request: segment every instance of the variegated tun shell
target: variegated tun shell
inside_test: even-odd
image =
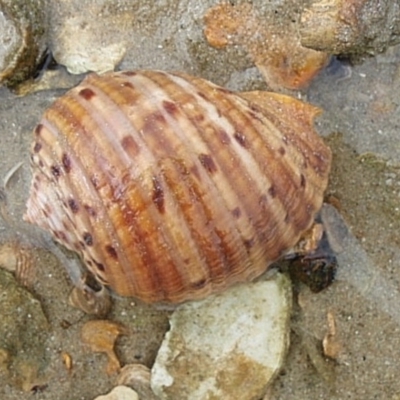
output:
[[[234,93],[202,79],[182,74],[156,71],[135,71],[90,75],[79,85],[54,102],[35,129],[32,150],[33,179],[25,219],[51,232],[60,243],[79,253],[87,266],[98,279],[122,295],[134,296],[148,302],[176,302],[201,298],[237,283],[255,278],[298,241],[301,235],[311,226],[316,212],[320,209],[329,174],[331,158],[330,151],[313,129],[313,119],[319,109],[286,96],[264,92]]]

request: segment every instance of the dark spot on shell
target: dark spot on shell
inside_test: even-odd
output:
[[[42,146],[42,144],[38,142],[36,142],[33,149],[34,152],[37,153],[41,150]]]
[[[92,90],[88,88],[84,88],[79,91],[79,95],[85,99],[86,100],[90,100],[93,96],[94,98],[95,94]]]
[[[64,232],[62,231],[56,231],[54,232],[53,232],[55,237],[61,241],[65,243],[67,243],[67,238]]]
[[[225,130],[221,129],[217,131],[217,134],[222,144],[229,144],[231,140],[229,136]]]
[[[133,76],[137,75],[137,72],[133,71],[125,71],[121,73],[124,75],[129,76]]]
[[[255,242],[254,238],[250,238],[252,239],[248,239],[243,241],[244,245],[246,248],[248,250],[252,248]]]
[[[178,111],[178,108],[176,104],[170,101],[163,100],[162,105],[166,112],[170,115],[174,117]]]
[[[280,155],[283,156],[285,155],[286,151],[284,147],[280,147],[278,151],[279,151]]]
[[[237,207],[232,210],[232,214],[237,220],[241,215],[241,211],[239,207]]]
[[[97,177],[94,175],[93,174],[90,178],[91,183],[92,183],[94,188],[97,189],[99,188],[100,184],[98,177]]]
[[[268,190],[268,194],[273,198],[276,197],[276,189],[272,184],[271,186]]]
[[[198,96],[208,101],[208,99],[206,95],[202,92],[198,91],[197,94]]]
[[[140,150],[138,145],[132,137],[133,136],[127,136],[123,137],[121,141],[121,145],[126,152],[126,153],[132,157],[136,157]]]
[[[197,113],[199,114],[194,115],[192,118],[195,123],[200,123],[204,121],[205,117],[202,113]]]
[[[142,129],[144,133],[149,134],[156,134],[161,132],[162,130],[162,126],[166,124],[165,118],[164,117],[160,112],[156,111],[145,118],[145,122],[143,127]]]
[[[91,234],[87,232],[86,232],[82,235],[84,241],[87,246],[92,246],[93,244],[93,238]]]
[[[106,245],[105,248],[106,252],[114,259],[116,260],[118,259],[118,255],[115,249],[112,245]]]
[[[44,164],[42,160],[41,161],[40,159],[38,164],[40,168],[43,168],[44,166]]]
[[[129,87],[130,89],[134,89],[134,85],[130,82],[124,82],[120,85],[124,87]]]
[[[226,94],[230,94],[233,92],[231,91],[230,90],[223,87],[218,87],[217,90],[222,93]]]
[[[90,266],[94,265],[92,264],[94,263],[90,260],[85,260],[86,263]]]
[[[79,206],[76,200],[72,198],[71,198],[69,199],[68,200],[68,205],[72,212],[75,214],[79,211]]]
[[[291,219],[288,213],[287,213],[284,220],[285,223],[289,223]]]
[[[103,272],[105,271],[105,268],[103,264],[98,262],[94,260],[94,262],[98,269]]]
[[[71,160],[67,153],[63,153],[62,158],[62,163],[65,171],[68,173],[71,171]]]
[[[83,250],[85,247],[85,243],[83,241],[79,241],[79,245]]]
[[[96,216],[96,212],[93,207],[90,206],[86,204],[85,203],[84,207],[87,212],[91,217],[95,217]]]
[[[192,288],[195,289],[200,289],[204,287],[206,285],[207,281],[206,279],[202,279],[198,281],[191,284]]]
[[[248,146],[248,144],[246,138],[243,134],[239,132],[235,132],[234,137],[235,139],[243,148],[247,148]]]
[[[300,180],[300,186],[304,188],[306,185],[306,180],[304,175],[302,174],[301,173]]]
[[[217,171],[217,167],[214,162],[211,156],[207,154],[200,154],[199,157],[200,162],[206,170],[210,173],[214,173]]]
[[[50,167],[51,171],[51,172],[54,177],[58,178],[61,174],[61,170],[59,166],[58,165],[54,165]]]
[[[153,185],[153,189],[152,200],[155,205],[160,213],[164,213],[165,211],[164,196],[164,191],[162,187],[160,179],[156,176],[152,176]]]
[[[35,133],[36,135],[40,135],[42,130],[45,127],[41,124],[38,124],[35,129]]]

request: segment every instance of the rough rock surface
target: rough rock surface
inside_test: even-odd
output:
[[[387,48],[400,42],[400,6],[398,1],[386,0],[320,0],[315,2],[303,12],[300,22],[299,29],[302,44],[315,50],[326,51],[332,54],[346,54],[355,57],[378,54],[384,52]]]
[[[0,269],[0,314],[1,318],[0,329],[0,375],[5,375],[9,377],[9,382],[20,389],[27,391],[31,391],[35,386],[39,386],[44,383],[42,374],[46,364],[46,341],[48,329],[48,324],[39,302],[25,289],[17,285],[16,281],[12,275],[4,270]]]
[[[32,76],[45,48],[45,40],[47,31],[45,9],[45,0],[33,0],[28,2],[24,0],[2,0],[0,3],[0,82],[10,87],[13,87],[24,80]]]
[[[175,311],[170,320],[171,330],[167,333],[152,370],[151,384],[154,392],[162,399],[219,399],[244,400],[258,399],[264,395],[267,385],[280,368],[288,345],[288,327],[291,305],[290,288],[287,278],[278,274],[274,279],[235,287],[220,295],[210,297],[203,301],[184,304]]]

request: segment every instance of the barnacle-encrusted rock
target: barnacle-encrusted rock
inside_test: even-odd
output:
[[[400,9],[398,1],[386,0],[321,0],[315,2],[302,13],[299,32],[302,44],[310,48],[335,54],[346,54],[355,57],[366,55],[373,55],[385,51],[389,46],[400,43]]]

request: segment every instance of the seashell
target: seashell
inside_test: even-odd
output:
[[[319,109],[287,96],[264,92],[235,93],[202,79],[182,74],[157,71],[135,71],[90,75],[79,85],[57,100],[46,112],[35,130],[31,156],[33,171],[31,190],[24,219],[53,233],[57,241],[80,254],[88,268],[100,281],[121,295],[137,297],[147,302],[180,302],[218,292],[236,283],[251,280],[263,273],[269,265],[297,243],[303,232],[308,230],[321,206],[330,168],[331,152],[313,129],[313,120]]]
[[[86,273],[74,288],[69,295],[69,302],[73,307],[77,308],[86,313],[91,315],[95,315],[100,318],[105,318],[110,311],[112,306],[112,300],[109,292],[103,285],[97,290],[97,288],[90,285],[88,281],[89,279]]]

